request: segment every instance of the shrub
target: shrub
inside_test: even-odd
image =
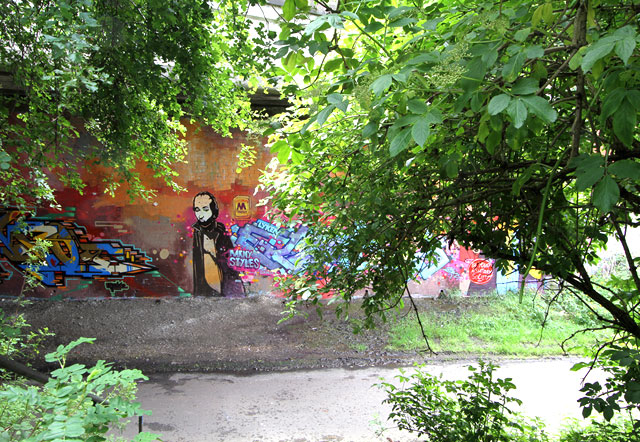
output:
[[[462,442],[548,441],[547,437],[537,421],[530,423],[509,408],[510,404],[521,404],[520,400],[506,394],[515,387],[510,378],[502,379],[494,379],[495,365],[479,361],[479,367],[469,366],[470,375],[467,380],[459,381],[442,380],[419,369],[408,377],[403,373],[396,378],[404,385],[400,388],[391,383],[384,382],[378,386],[386,390],[388,397],[384,402],[393,406],[389,417],[402,429],[417,433],[430,442]]]
[[[16,381],[6,382],[0,386],[0,442],[34,442],[38,441],[99,442],[107,440],[106,432],[122,419],[151,413],[141,410],[140,404],[132,402],[135,397],[136,381],[147,378],[138,370],[115,371],[103,361],[99,361],[94,367],[88,368],[80,364],[66,365],[66,358],[69,351],[83,342],[92,342],[94,339],[82,338],[64,346],[60,345],[55,352],[46,355],[47,362],[57,362],[60,368],[52,372],[50,380],[42,388]],[[138,442],[149,442],[157,439],[155,434],[141,432],[134,440]]]
[[[634,423],[632,419],[624,419],[620,418],[607,422],[601,422],[593,420],[590,424],[585,427],[581,426],[578,422],[574,422],[567,428],[561,432],[558,442],[636,442],[640,440],[634,432]]]

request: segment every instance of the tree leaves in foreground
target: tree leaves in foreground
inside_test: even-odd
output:
[[[273,149],[282,165],[265,178],[266,186],[276,193],[274,205],[288,216],[302,220],[310,226],[306,250],[314,259],[291,284],[294,295],[315,303],[323,293],[338,293],[347,301],[359,290],[367,290],[363,305],[367,313],[381,313],[400,302],[408,280],[416,274],[416,256],[432,257],[443,241],[481,250],[503,271],[513,264],[524,275],[533,267],[558,279],[579,298],[594,301],[608,312],[598,317],[620,337],[640,338],[637,309],[640,304],[640,280],[636,268],[638,259],[627,243],[627,228],[638,225],[640,170],[637,119],[640,108],[640,69],[637,1],[502,1],[376,2],[354,0],[341,2],[326,15],[311,16],[300,6],[283,27],[278,44],[283,61],[276,74],[289,81],[286,91],[297,96],[301,109],[275,134]],[[630,278],[604,286],[592,280],[586,268],[598,261],[598,251],[615,240],[623,247]]]
[[[3,184],[0,198],[6,204],[40,203],[52,198],[49,170],[67,186],[83,189],[77,169],[86,159],[115,169],[105,184],[111,192],[122,183],[128,182],[130,196],[150,196],[153,191],[144,187],[133,168],[140,160],[168,185],[176,190],[172,165],[183,160],[186,154],[180,117],[191,117],[225,135],[231,127],[244,127],[249,117],[249,104],[241,82],[263,68],[263,54],[254,50],[244,15],[249,2],[218,2],[216,10],[208,2],[135,0],[46,0],[10,1],[0,3],[0,73],[3,77],[3,93],[0,97],[0,180]]]
[[[98,361],[94,367],[87,367],[81,364],[67,364],[68,353],[75,347],[83,343],[91,343],[94,339],[80,338],[65,346],[61,344],[55,352],[46,355],[46,360],[60,366],[51,373],[49,381],[40,387],[17,381],[5,382],[0,385],[0,442],[18,441],[23,442],[56,441],[66,441],[73,442],[90,441],[95,442],[113,440],[123,441],[123,438],[112,435],[108,436],[107,431],[126,426],[126,419],[151,414],[134,401],[137,388],[136,382],[148,379],[138,370],[128,370],[117,371],[103,361]],[[141,431],[132,442],[150,442],[159,440],[156,434]]]

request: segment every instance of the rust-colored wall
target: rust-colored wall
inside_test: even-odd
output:
[[[187,123],[188,154],[186,163],[177,165],[176,183],[185,188],[184,192],[176,194],[142,165],[139,169],[144,185],[157,191],[157,196],[148,202],[138,199],[132,202],[123,188],[113,197],[104,193],[103,179],[110,176],[107,169],[93,166],[84,170],[82,176],[87,185],[82,194],[61,187],[56,196],[63,208],[61,212],[39,211],[36,218],[28,220],[32,236],[28,236],[18,229],[12,211],[0,215],[0,296],[17,296],[22,289],[26,250],[30,248],[34,237],[41,237],[54,243],[45,267],[38,268],[38,275],[44,286],[27,295],[46,298],[131,297],[190,296],[195,295],[235,297],[260,294],[279,295],[273,284],[273,277],[294,268],[298,257],[296,246],[305,234],[305,229],[287,230],[270,223],[265,213],[267,208],[256,205],[266,194],[255,191],[261,172],[272,158],[267,149],[258,147],[256,163],[251,167],[236,174],[237,156],[246,137],[236,130],[231,138],[222,137],[205,127],[200,129]],[[409,287],[413,294],[432,296],[453,290],[468,293],[496,289],[496,276],[492,260],[483,258],[480,254],[453,245],[442,249],[437,265],[423,268]],[[202,219],[198,221],[194,207],[195,202]],[[210,194],[217,202],[217,214],[211,199]]]
[[[123,188],[113,197],[104,193],[103,179],[109,176],[109,170],[94,166],[83,171],[82,178],[88,184],[82,194],[68,189],[56,192],[57,200],[63,208],[62,212],[40,211],[30,223],[33,232],[59,246],[48,259],[49,267],[42,269],[46,286],[31,294],[39,297],[166,296],[186,295],[193,293],[193,250],[195,215],[192,207],[194,195],[206,190],[215,196],[219,209],[218,222],[225,226],[226,235],[256,220],[265,218],[265,208],[256,205],[266,194],[255,191],[260,173],[271,158],[267,148],[258,148],[257,159],[253,166],[237,174],[237,156],[245,139],[244,134],[236,130],[231,138],[222,137],[205,127],[198,130],[187,123],[188,163],[177,165],[176,182],[187,190],[176,194],[143,166],[139,168],[143,183],[157,191],[157,196],[148,202],[138,199],[132,202]],[[14,296],[21,291],[24,267],[24,250],[28,241],[16,228],[10,213],[5,213],[2,224],[3,277],[0,294]],[[264,293],[271,290],[270,272],[256,270],[251,272],[237,272],[248,293]],[[103,250],[103,244],[109,240],[116,240],[113,250]],[[233,210],[234,198],[248,210]],[[85,272],[77,269],[78,260],[83,262]],[[75,242],[79,251],[67,250]],[[130,259],[131,252],[138,255],[137,261]]]

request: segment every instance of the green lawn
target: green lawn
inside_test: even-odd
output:
[[[544,295],[527,293],[520,304],[517,293],[508,293],[504,295],[495,295],[476,297],[456,297],[446,300],[433,300],[433,310],[421,312],[421,319],[433,350],[437,352],[474,353],[484,353],[521,356],[539,356],[563,354],[561,343],[575,332],[586,328],[597,326],[586,307],[574,301],[571,297],[560,298],[549,305]],[[424,342],[415,316],[411,315],[396,322],[390,329],[389,345],[391,349],[407,350],[424,348]],[[582,354],[585,348],[593,347],[597,339],[604,336],[602,333],[579,333],[564,345],[567,353]]]

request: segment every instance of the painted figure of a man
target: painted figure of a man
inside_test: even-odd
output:
[[[228,253],[234,246],[226,231],[224,224],[217,221],[219,210],[215,197],[209,192],[200,192],[193,198],[193,208],[197,221],[193,226],[193,268],[194,296],[219,296],[236,297],[245,295],[244,287],[238,272],[231,268],[228,264]]]

